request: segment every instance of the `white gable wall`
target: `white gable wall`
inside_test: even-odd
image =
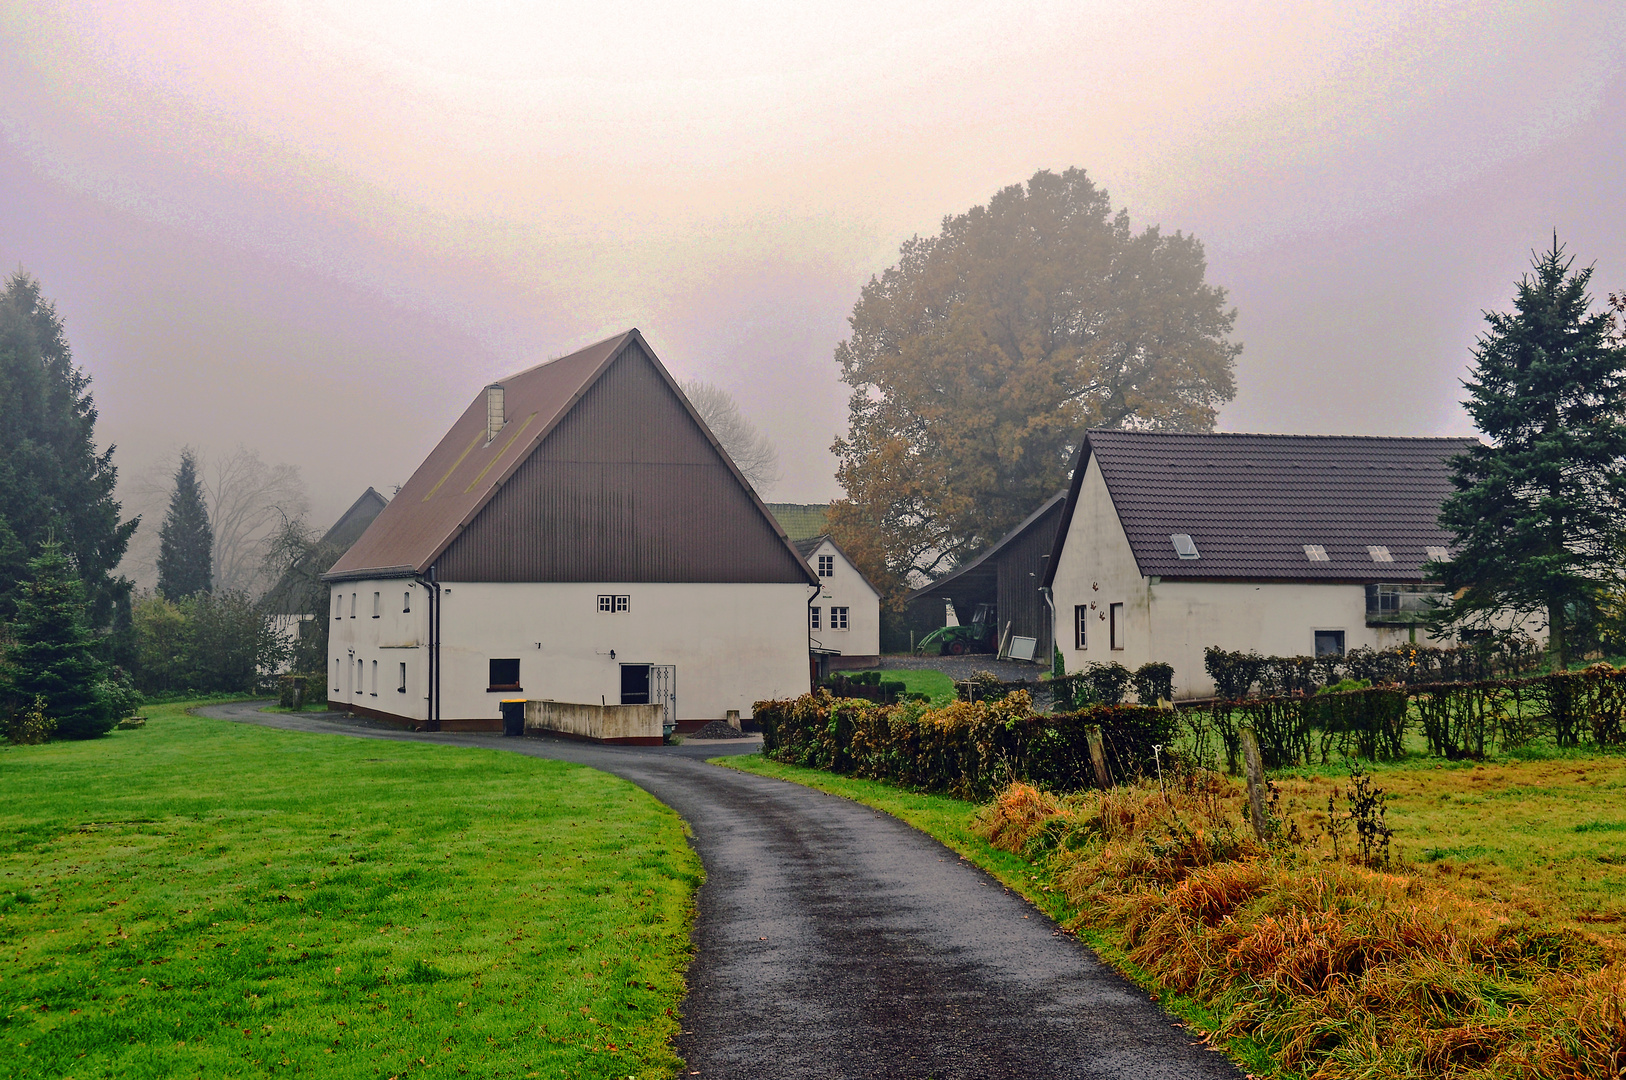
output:
[[[831,664],[836,667],[870,666],[878,662],[880,626],[879,595],[852,563],[829,540],[825,540],[808,556],[808,565],[817,575],[820,555],[833,557],[833,576],[820,578],[820,595],[811,604],[819,609],[819,629],[809,629],[809,639],[813,647],[840,651],[842,659]],[[835,607],[847,607],[849,614],[848,627],[845,631],[832,628],[831,611]]]
[[[797,696],[808,689],[806,612],[809,587],[799,583],[453,583],[442,585],[441,638],[441,717],[444,722],[497,719],[502,698],[619,704],[622,663],[676,665],[678,720],[722,719],[730,709],[750,718],[754,701]],[[422,722],[428,717],[428,607],[424,587],[395,579],[336,583],[332,592],[342,597],[341,617],[332,622],[329,699]],[[522,691],[488,691],[490,660],[518,658]],[[626,612],[598,612],[598,595],[628,596]],[[401,662],[408,663],[408,690],[397,691]],[[384,600],[380,619],[372,619],[372,593]],[[375,695],[371,683],[372,662],[379,663],[380,683]],[[402,613],[402,593],[413,592],[412,613]],[[357,618],[349,618],[350,594],[357,595]]]
[[[1408,640],[1406,629],[1366,627],[1364,585],[1331,584],[1158,581],[1142,576],[1095,458],[1090,458],[1070,525],[1058,559],[1053,585],[1057,640],[1068,672],[1076,672],[1089,663],[1119,663],[1132,670],[1154,659],[1172,665],[1177,698],[1210,697],[1215,690],[1202,665],[1206,647],[1279,656],[1313,655],[1315,630],[1344,630],[1346,648],[1386,648]],[[1076,647],[1074,620],[1076,605],[1091,606],[1085,650]],[[1120,603],[1120,651],[1109,647],[1110,604]],[[1445,644],[1431,641],[1419,630],[1418,642]]]

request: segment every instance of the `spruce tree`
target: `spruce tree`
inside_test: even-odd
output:
[[[100,629],[127,623],[131,581],[113,574],[138,523],[120,520],[120,505],[112,498],[116,479],[112,446],[98,452],[94,439],[97,414],[87,375],[74,364],[62,321],[34,278],[18,270],[0,288],[0,474],[0,621],[11,618],[30,559],[54,536],[85,588],[90,626]]]
[[[1477,341],[1464,406],[1488,440],[1452,460],[1454,491],[1443,506],[1440,522],[1457,540],[1453,558],[1437,569],[1448,589],[1461,592],[1445,614],[1460,625],[1492,625],[1500,614],[1545,615],[1554,663],[1566,666],[1572,653],[1572,630],[1590,618],[1600,596],[1613,579],[1626,546],[1626,472],[1626,351],[1611,342],[1609,315],[1592,311],[1588,287],[1592,268],[1576,270],[1555,236],[1552,249],[1533,257],[1533,272],[1518,282],[1513,313],[1485,313],[1489,328]]]
[[[54,722],[58,738],[91,738],[105,734],[117,722],[119,709],[110,696],[107,671],[98,656],[97,641],[85,623],[86,600],[84,586],[58,543],[51,539],[28,565],[29,578],[22,586],[16,604],[16,616],[10,628],[13,640],[8,649],[8,694],[15,709],[43,700],[45,715]]]
[[[194,453],[188,448],[182,450],[180,464],[175,475],[176,485],[160,535],[161,543],[157,564],[159,593],[171,601],[211,591],[213,535]]]

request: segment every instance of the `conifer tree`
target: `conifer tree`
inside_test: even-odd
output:
[[[213,536],[201,482],[197,473],[196,456],[190,448],[182,449],[180,463],[175,476],[176,485],[160,535],[161,543],[157,564],[159,593],[171,601],[211,591]]]
[[[96,410],[88,376],[73,361],[62,321],[34,278],[18,270],[0,288],[0,488],[0,621],[11,618],[29,560],[53,536],[85,588],[89,625],[99,630],[127,623],[131,581],[113,574],[138,523],[120,520],[120,504],[112,498],[116,479],[112,446],[99,451],[95,443]]]
[[[1464,405],[1488,440],[1452,460],[1454,490],[1443,506],[1440,522],[1457,540],[1452,560],[1436,568],[1447,587],[1460,594],[1443,615],[1448,623],[1489,625],[1502,613],[1545,615],[1554,663],[1567,666],[1575,627],[1590,618],[1626,552],[1626,471],[1626,351],[1611,341],[1609,314],[1591,311],[1590,268],[1576,269],[1555,236],[1552,249],[1533,257],[1533,271],[1518,282],[1513,313],[1486,313],[1489,328],[1477,342]]]
[[[15,709],[43,702],[45,716],[54,722],[58,738],[91,738],[105,734],[117,722],[119,710],[109,693],[108,674],[97,654],[97,644],[85,621],[86,602],[83,584],[57,542],[51,539],[28,565],[29,579],[22,585],[11,630],[13,641],[7,652],[7,689]]]

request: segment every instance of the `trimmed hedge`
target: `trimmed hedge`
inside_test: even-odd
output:
[[[1154,745],[1168,746],[1175,740],[1180,718],[1171,710],[1134,706],[1104,706],[1063,714],[1035,714],[1028,693],[1017,690],[997,700],[962,701],[934,711],[919,703],[880,705],[861,700],[834,698],[822,691],[790,701],[757,702],[753,712],[764,733],[764,754],[777,761],[867,778],[888,780],[922,790],[946,792],[961,798],[985,800],[1011,781],[1024,780],[1061,792],[1095,786],[1086,732],[1099,725],[1113,778],[1119,782],[1154,771]]]

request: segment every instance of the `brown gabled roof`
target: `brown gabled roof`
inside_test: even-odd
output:
[[[1044,582],[1051,585],[1089,460],[1096,459],[1142,575],[1174,579],[1421,583],[1428,547],[1449,548],[1454,540],[1437,524],[1442,504],[1451,490],[1449,460],[1476,443],[1472,439],[1146,432],[1091,429],[1082,444]],[[1199,557],[1180,559],[1170,538],[1174,534],[1190,535]],[[1328,561],[1310,561],[1305,545],[1323,547]],[[1368,548],[1386,547],[1393,562],[1375,562]]]
[[[782,530],[636,329],[631,330],[495,382],[503,387],[506,423],[495,439],[486,445],[486,396],[483,389],[374,522],[325,577],[332,580],[373,576],[405,576],[425,573],[519,468],[629,347],[640,349],[710,442],[781,543],[794,553]],[[811,585],[817,583],[810,570],[797,558]]]

